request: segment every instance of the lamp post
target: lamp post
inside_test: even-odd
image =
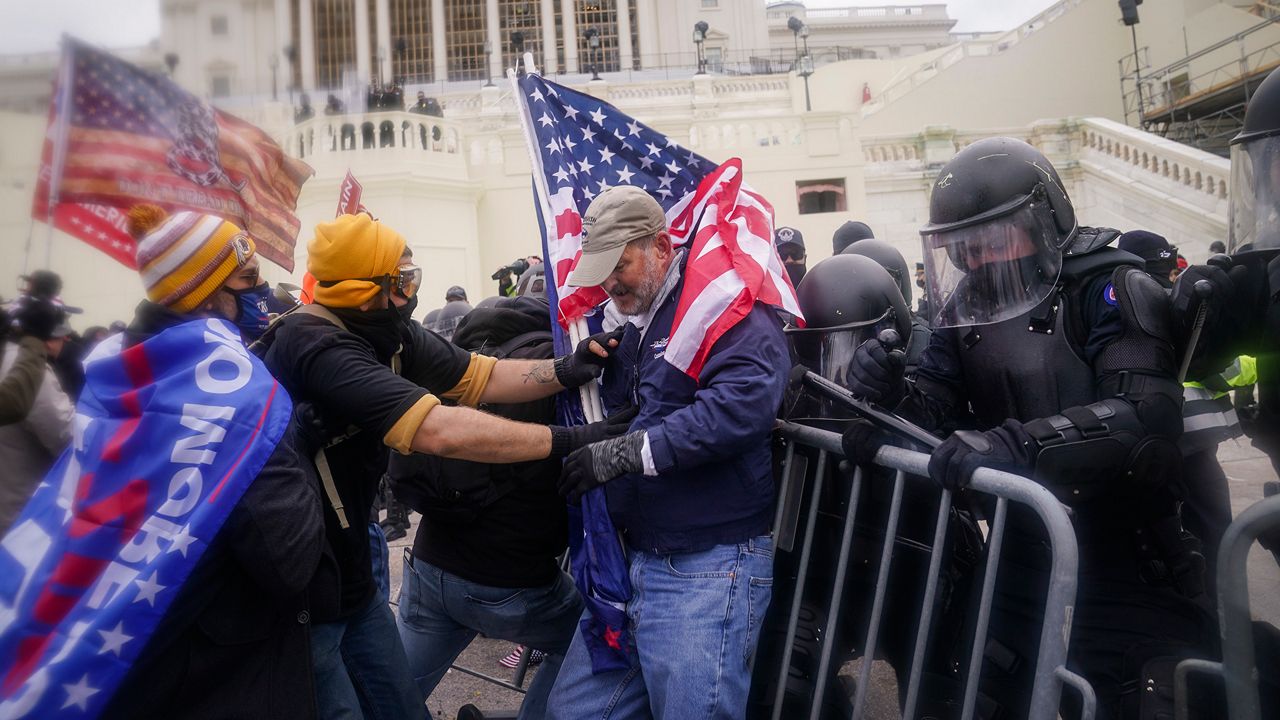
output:
[[[269,55],[269,65],[272,75],[272,98],[273,102],[278,101],[278,78],[277,80],[278,59],[274,53]]]
[[[592,81],[599,81],[601,79],[598,73],[598,55],[601,43],[599,30],[593,26],[588,28],[584,31],[584,35],[587,40],[590,57],[591,57]]]
[[[282,52],[289,63],[288,70],[288,82],[286,86],[290,96],[290,104],[293,105],[293,94],[295,87],[294,79],[296,70],[297,56],[298,52],[294,45],[290,44],[285,46]]]
[[[710,26],[704,21],[700,21],[695,24],[693,31],[693,41],[696,47],[697,75],[705,74],[706,70],[705,58],[703,44]]]
[[[376,52],[377,76],[377,82],[379,87],[382,87],[383,83],[382,68],[385,56],[385,49],[379,45]]]
[[[492,77],[490,72],[491,62],[491,57],[493,50],[493,46],[491,41],[485,39],[483,46],[485,57],[485,71],[486,81],[483,87],[493,87]]]
[[[806,102],[806,111],[811,111],[810,91],[809,84],[809,78],[813,73],[813,61],[807,46],[807,39],[809,35],[809,29],[807,24],[802,26],[799,35],[803,42],[803,53],[800,64],[800,75],[804,79]]]

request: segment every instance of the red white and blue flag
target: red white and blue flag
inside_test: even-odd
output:
[[[236,328],[224,320],[207,319],[174,326],[140,344],[121,349],[120,334],[103,342],[86,363],[86,384],[76,410],[73,439],[0,544],[0,719],[94,718],[101,712],[235,505],[271,455],[292,417],[292,402],[259,360],[247,351]]]
[[[149,72],[77,40],[66,38],[32,208],[33,216],[89,243],[129,266],[134,267],[134,241],[128,234],[124,211],[140,202],[215,214],[237,223],[251,235],[262,255],[292,272],[299,222],[294,213],[301,186],[314,171],[302,161],[289,157],[263,130],[210,106],[159,73]]]
[[[570,288],[564,282],[581,255],[582,216],[594,197],[609,186],[630,185],[646,190],[664,207],[673,244],[689,249],[683,286],[665,359],[696,380],[712,345],[759,302],[775,306],[803,320],[793,288],[773,245],[773,209],[767,201],[744,184],[740,159],[717,164],[652,129],[597,98],[548,81],[533,73],[517,80],[518,95],[533,164],[535,199],[542,223],[549,274],[557,294],[559,322],[566,327],[608,298],[601,288]]]

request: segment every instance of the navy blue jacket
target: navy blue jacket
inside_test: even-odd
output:
[[[614,363],[605,375],[602,399],[608,412],[635,402],[640,410],[630,429],[646,429],[656,476],[625,475],[605,485],[611,518],[632,548],[660,554],[705,550],[716,545],[738,543],[767,532],[772,520],[775,492],[771,466],[770,432],[785,389],[790,357],[776,311],[760,303],[713,345],[698,382],[663,359],[683,279],[659,304],[644,334],[629,324]]]

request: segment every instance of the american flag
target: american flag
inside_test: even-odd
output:
[[[712,345],[759,301],[781,308],[803,321],[794,291],[773,246],[773,210],[767,201],[744,185],[741,161],[735,158],[719,165],[639,122],[605,102],[529,73],[513,81],[533,166],[536,205],[542,222],[549,272],[557,292],[559,320],[566,328],[608,298],[601,288],[571,288],[563,283],[581,255],[581,217],[594,197],[609,186],[627,184],[646,189],[663,207],[674,244],[689,248],[684,285],[665,359],[696,379]]]
[[[59,80],[54,94],[32,215],[82,239],[132,267],[134,241],[128,236],[122,210],[139,202],[212,213],[237,223],[253,236],[261,254],[291,271],[293,267],[293,249],[300,223],[293,214],[302,183],[314,172],[305,164],[289,157],[260,129],[209,106],[162,75],[146,71],[69,37],[65,42]]]

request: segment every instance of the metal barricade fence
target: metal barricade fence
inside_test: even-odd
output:
[[[1063,684],[1071,686],[1081,695],[1081,720],[1093,718],[1096,702],[1092,688],[1084,679],[1065,668],[1077,582],[1078,552],[1074,533],[1065,508],[1043,487],[1026,478],[990,469],[981,469],[974,473],[969,489],[995,498],[995,506],[986,540],[987,558],[965,679],[961,718],[970,720],[974,715],[1009,501],[1017,502],[1033,511],[1044,525],[1052,555],[1028,716],[1032,720],[1052,720],[1057,717]],[[771,719],[780,720],[812,554],[822,488],[830,466],[843,460],[840,434],[784,421],[777,430],[787,442],[774,535],[787,537],[784,543],[789,550],[800,520],[801,496],[813,497],[806,512],[795,587],[790,601]],[[863,661],[853,701],[853,718],[863,717],[886,599],[887,580],[894,557],[894,537],[900,520],[904,484],[927,479],[928,455],[886,445],[876,454],[876,465],[896,470],[889,509],[884,519],[884,538],[862,652]],[[809,715],[814,720],[820,717],[837,639],[843,600],[862,485],[867,481],[861,468],[854,470],[843,521],[841,543],[830,590],[828,625],[823,628],[820,655]],[[951,492],[942,490],[939,505],[903,709],[903,718],[915,718],[942,566],[943,547],[950,519]],[[813,474],[800,467],[797,444],[818,450]]]
[[[1248,583],[1248,555],[1255,541],[1267,533],[1280,531],[1280,495],[1274,495],[1252,505],[1235,518],[1226,530],[1219,546],[1217,568],[1217,587],[1220,637],[1222,646],[1222,662],[1188,658],[1178,664],[1175,674],[1175,718],[1186,720],[1190,711],[1190,693],[1188,689],[1188,675],[1198,672],[1221,676],[1225,685],[1228,716],[1234,720],[1261,720],[1262,711]]]

